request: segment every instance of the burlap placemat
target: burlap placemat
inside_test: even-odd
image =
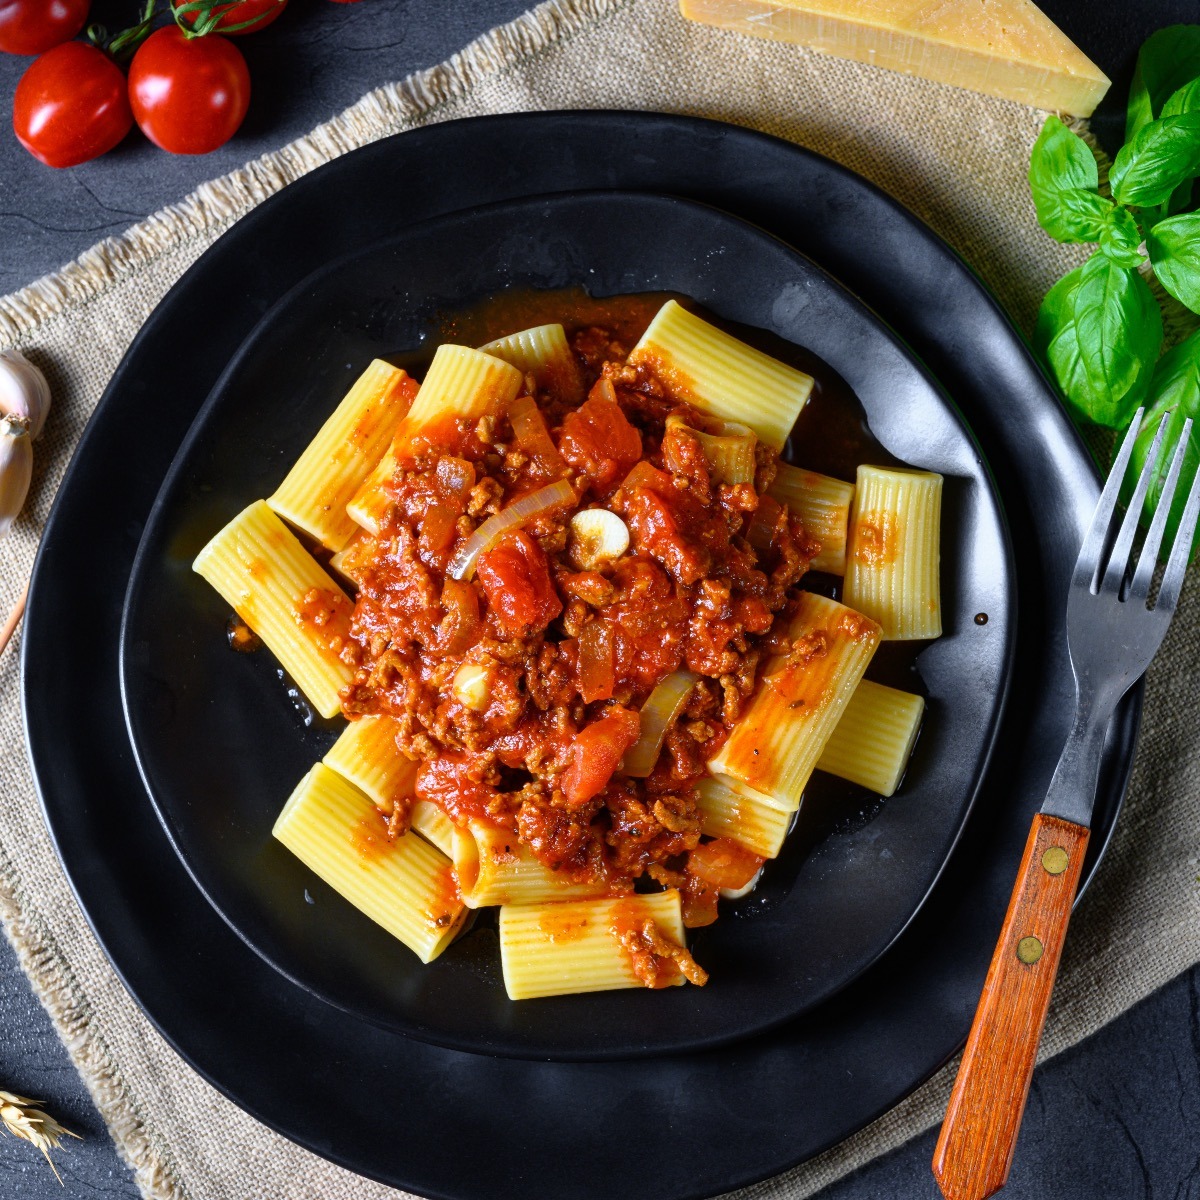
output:
[[[1029,109],[776,44],[737,37],[681,21],[672,0],[557,0],[480,39],[445,65],[370,94],[339,118],[93,249],[64,270],[0,301],[0,346],[21,345],[48,371],[57,403],[39,452],[31,504],[11,536],[0,542],[0,614],[8,611],[26,580],[55,487],[91,410],[141,322],[186,267],[244,212],[315,165],[374,139],[436,120],[517,110],[600,107],[649,109],[703,115],[758,128],[819,150],[875,181],[926,220],[964,255],[1026,329],[1048,284],[1080,259],[1081,250],[1059,247],[1038,231],[1024,180],[1028,153],[1043,116]],[[48,841],[29,776],[19,718],[17,655],[0,658],[0,914],[12,942],[147,1197],[198,1200],[378,1198],[400,1194],[358,1178],[288,1143],[245,1115],[198,1078],[161,1040],[120,985],[77,908]],[[1126,810],[1102,870],[1073,928],[1042,1051],[1047,1056],[1075,1043],[1200,958],[1200,892],[1197,871],[1200,679],[1194,673],[1200,618],[1194,573],[1166,646],[1151,674],[1141,745]],[[873,1126],[811,1163],[743,1193],[744,1197],[804,1197],[938,1120],[951,1078],[945,1071]]]

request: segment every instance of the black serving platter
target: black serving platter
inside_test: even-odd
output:
[[[1066,734],[1073,688],[1061,620],[1071,566],[1099,489],[1089,458],[1020,337],[972,272],[914,216],[846,169],[780,140],[716,122],[656,114],[591,112],[510,115],[445,123],[372,144],[313,172],[251,212],[192,267],[150,317],[109,385],[56,499],[34,574],[22,648],[24,717],[35,778],[59,856],[94,931],[126,985],[165,1038],[210,1082],[260,1120],[341,1165],[428,1197],[450,1200],[610,1200],[614,1195],[651,1193],[665,1200],[710,1196],[787,1169],[861,1128],[922,1082],[964,1042],[1028,830]],[[730,210],[780,236],[829,270],[902,335],[959,404],[981,445],[1004,501],[1021,586],[1012,691],[986,781],[956,850],[927,903],[887,956],[828,1005],[765,1036],[696,1054],[597,1063],[546,1063],[446,1051],[354,1018],[287,982],[238,938],[198,891],[153,815],[134,762],[119,706],[117,637],[129,572],[151,505],[184,435],[226,364],[263,313],[316,268],[424,218],[525,195],[582,187],[666,191]],[[1086,876],[1109,838],[1128,776],[1141,700],[1134,692],[1118,710],[1106,749]]]
[[[477,1052],[578,1059],[687,1052],[761,1032],[823,1002],[872,965],[906,926],[941,872],[976,794],[998,728],[1014,641],[1014,580],[1000,509],[973,439],[933,380],[882,324],[820,268],[768,233],[708,206],[662,196],[608,191],[512,201],[431,221],[336,261],[299,284],[260,321],[222,375],[166,476],[133,566],[122,629],[122,695],[134,753],[159,817],[194,879],[232,928],[286,976],[349,1012],[440,1044]],[[582,288],[593,297],[668,292],[684,295],[718,318],[802,347],[819,379],[812,410],[841,404],[833,380],[849,384],[886,453],[945,475],[942,564],[945,633],[915,656],[911,683],[927,696],[928,712],[920,749],[899,794],[852,831],[825,841],[812,855],[802,828],[751,898],[691,937],[693,951],[712,976],[708,987],[604,993],[513,1003],[503,991],[495,923],[483,919],[428,966],[339,897],[271,837],[271,827],[289,791],[345,725],[313,720],[290,700],[271,655],[231,655],[224,634],[229,607],[190,567],[206,541],[250,502],[270,494],[366,363],[376,356],[411,362],[453,334],[464,312],[505,292],[559,294],[558,317],[570,316],[570,290]],[[794,439],[801,465],[818,465],[804,456],[807,412]],[[549,294],[541,313],[557,315]]]

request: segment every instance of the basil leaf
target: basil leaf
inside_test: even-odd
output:
[[[1134,267],[1142,261],[1143,256],[1139,248],[1143,239],[1137,224],[1132,215],[1124,208],[1112,206],[1108,211],[1098,237],[1100,249],[1109,259],[1121,266]]]
[[[1200,174],[1200,112],[1162,118],[1151,122],[1140,130],[1131,142],[1126,143],[1116,157],[1110,175],[1113,197],[1120,203],[1148,207],[1165,203],[1180,184]]]
[[[1073,296],[1079,285],[1082,270],[1081,266],[1060,279],[1046,295],[1040,307],[1032,339],[1035,351],[1058,386],[1074,419],[1080,423],[1090,421],[1089,411],[1075,402],[1075,398],[1088,395],[1088,386],[1079,352],[1077,334],[1073,313]]]
[[[1164,414],[1171,414],[1163,442],[1153,467],[1143,515],[1145,521],[1149,522],[1160,497],[1185,420],[1190,417],[1200,422],[1200,332],[1196,332],[1163,356],[1155,368],[1146,399],[1147,407],[1134,448],[1127,496],[1145,463],[1158,426]],[[1191,430],[1164,538],[1164,550],[1171,545],[1177,532],[1190,483],[1200,463],[1200,424],[1195,424]]]
[[[1200,78],[1196,78],[1173,93],[1168,99],[1164,105],[1160,115],[1164,117],[1200,111]]]
[[[1158,222],[1147,234],[1146,241],[1151,263],[1160,282],[1169,293],[1194,312],[1200,312],[1200,213],[1188,213]]]
[[[1073,410],[1094,423],[1116,429],[1127,423],[1142,394],[1161,345],[1164,330],[1157,304],[1145,281],[1132,269],[1120,267],[1102,254],[1095,254],[1080,270],[1077,284],[1063,305],[1069,310],[1069,323],[1064,323],[1047,348],[1047,358]]]
[[[1105,212],[1112,204],[1097,194],[1098,178],[1097,162],[1087,144],[1064,125],[1058,117],[1052,115],[1046,121],[1031,151],[1029,181],[1039,223],[1052,237],[1062,242],[1093,242],[1099,237]]]
[[[1125,141],[1131,141],[1138,132],[1160,114],[1168,98],[1180,88],[1200,75],[1200,25],[1176,25],[1157,31],[1142,46],[1139,52],[1129,97]]]

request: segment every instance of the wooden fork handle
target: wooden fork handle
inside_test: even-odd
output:
[[[933,1172],[947,1200],[983,1200],[1001,1189],[1007,1180],[1089,836],[1087,827],[1039,813],[1034,819],[1006,916],[967,1042],[933,1158]]]

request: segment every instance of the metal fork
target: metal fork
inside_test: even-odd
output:
[[[1087,844],[1105,733],[1117,702],[1147,668],[1161,644],[1179,598],[1200,513],[1200,469],[1193,480],[1157,596],[1150,606],[1151,589],[1193,422],[1186,420],[1136,565],[1133,556],[1137,528],[1170,415],[1163,417],[1119,528],[1117,502],[1144,412],[1139,409],[1110,471],[1074,569],[1067,601],[1066,629],[1077,691],[1074,721],[1042,807],[1034,819],[997,946],[985,982],[934,1155],[933,1172],[947,1200],[982,1200],[1001,1189],[1007,1180]]]

